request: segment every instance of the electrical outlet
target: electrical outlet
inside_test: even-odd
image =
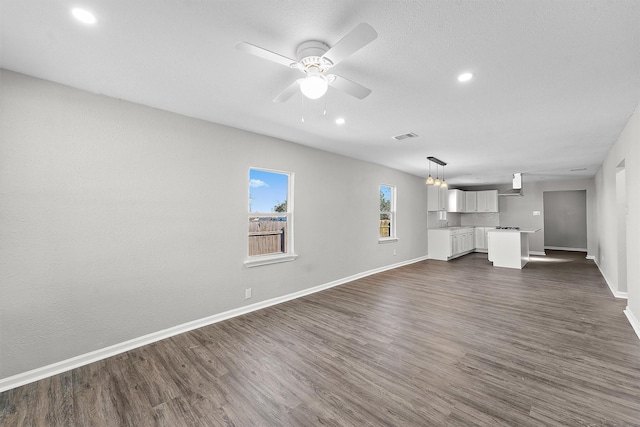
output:
[[[251,288],[247,288],[246,290],[245,288],[245,299],[250,299],[252,295],[252,290]]]
[[[397,254],[396,249],[393,250],[393,255],[396,256]]]
[[[541,214],[541,212],[539,211],[533,211],[533,216],[540,216]]]

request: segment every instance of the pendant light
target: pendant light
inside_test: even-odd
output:
[[[436,166],[436,175],[437,175],[433,185],[436,187],[440,187],[441,186],[441,182],[438,175],[438,166]]]
[[[448,185],[445,179],[444,168],[444,164],[443,167],[443,178],[440,187],[445,189],[448,188]]]
[[[432,176],[431,175],[431,160],[429,160],[429,174],[427,179],[426,180],[426,185],[432,185],[434,184],[434,180]]]

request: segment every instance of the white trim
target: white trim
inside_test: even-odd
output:
[[[252,257],[244,261],[244,265],[248,268],[259,266],[272,264],[293,261],[299,256],[296,254],[282,254],[280,255],[270,255]]]
[[[80,367],[146,345],[186,332],[268,307],[311,294],[378,273],[422,261],[427,260],[427,255],[409,260],[355,274],[344,278],[282,296],[241,307],[189,322],[149,334],[120,343],[25,372],[8,377],[0,379],[0,393],[5,391]]]
[[[390,237],[388,238],[379,238],[378,242],[379,244],[388,243],[393,243],[398,241],[399,239],[396,237]]]
[[[595,262],[595,256],[587,254],[586,259],[590,260],[594,260]]]
[[[530,255],[541,256],[546,256],[546,253],[543,251],[530,251],[529,253]]]
[[[397,187],[394,185],[381,183],[379,186],[379,192],[383,186],[390,188],[391,192],[391,196],[390,211],[380,211],[379,214],[385,214],[389,215],[390,219],[390,236],[387,238],[379,238],[379,240],[386,240],[397,239],[396,219],[397,193]],[[380,243],[386,243],[385,241]]]
[[[295,173],[266,168],[254,167],[249,167],[247,194],[247,199],[249,202],[248,208],[250,208],[251,192],[250,182],[252,170],[278,174],[287,176],[287,212],[271,212],[267,213],[255,212],[248,212],[248,219],[252,217],[278,217],[282,216],[287,218],[286,223],[285,248],[288,251],[284,254],[272,255],[266,255],[269,259],[263,258],[254,261],[253,256],[248,256],[248,259],[243,263],[248,267],[277,263],[296,260],[297,256],[295,253],[295,241],[294,237],[295,229],[294,224],[295,220],[294,215],[294,183]],[[262,255],[257,256],[262,257]]]
[[[564,247],[548,246],[544,246],[544,249],[556,250],[565,251],[585,252],[589,251],[586,249],[588,248],[580,248]]]
[[[598,259],[594,257],[594,261],[610,290],[615,298],[627,299],[629,297],[628,296],[627,292],[622,292],[615,290],[606,276],[602,270],[598,262]]]
[[[630,323],[639,339],[640,339],[640,322],[631,311],[628,305],[624,311],[623,311]]]

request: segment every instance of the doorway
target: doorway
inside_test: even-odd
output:
[[[586,190],[571,190],[569,191],[549,191],[543,192],[544,226],[544,249],[587,252],[587,232],[586,209]]]
[[[622,160],[616,168],[616,212],[617,256],[617,262],[618,278],[617,291],[623,293],[627,293],[627,252],[626,219],[628,207],[627,205],[626,182],[625,160]]]

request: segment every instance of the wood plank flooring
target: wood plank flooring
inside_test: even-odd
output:
[[[0,426],[481,426],[640,426],[640,341],[622,313],[627,301],[614,299],[595,265],[580,253],[549,251],[547,258],[530,262],[524,270],[494,269],[483,254],[472,254],[450,262],[429,260],[368,277],[335,288],[170,338],[123,354],[0,394]]]

